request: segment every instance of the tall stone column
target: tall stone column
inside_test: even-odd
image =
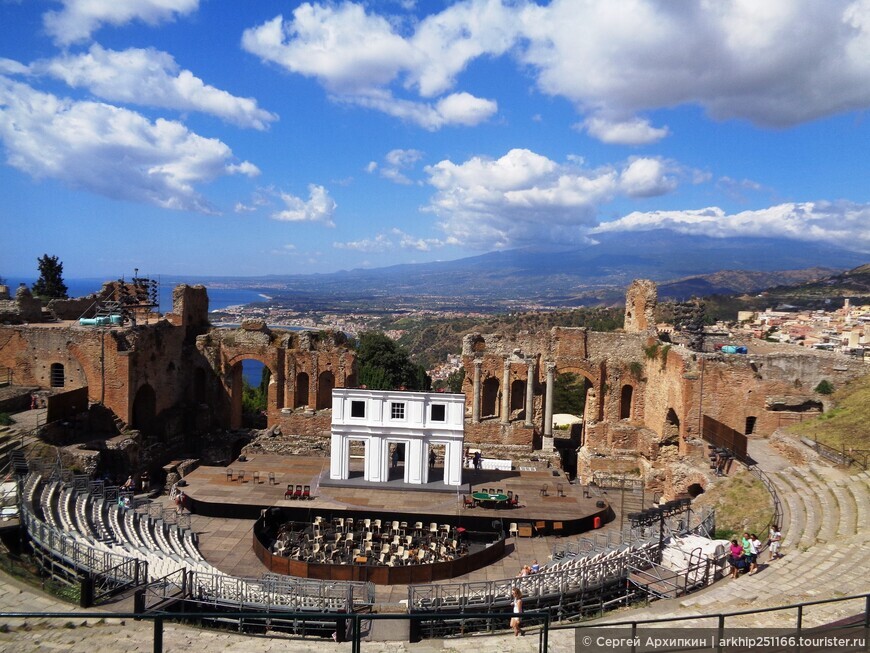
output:
[[[525,419],[524,426],[529,428],[533,427],[534,386],[534,359],[530,358],[526,360],[527,368],[526,394],[525,399]]]
[[[510,421],[510,358],[507,354],[504,358],[502,389],[501,414],[500,422],[507,425]]]
[[[480,423],[481,378],[482,361],[474,360],[473,388],[472,407],[472,419],[473,423]]]
[[[554,372],[556,364],[552,362],[546,362],[546,393],[545,412],[543,428],[543,445],[542,447],[544,451],[552,451],[553,447],[553,436],[552,432],[553,426],[553,406],[554,384]]]

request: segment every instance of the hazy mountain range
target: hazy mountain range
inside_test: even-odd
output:
[[[280,301],[295,303],[329,298],[389,303],[414,298],[454,298],[464,305],[470,297],[482,302],[538,302],[564,306],[619,301],[626,285],[636,278],[650,278],[660,283],[660,296],[680,298],[718,293],[751,292],[777,285],[801,283],[865,264],[870,256],[829,245],[772,238],[727,239],[678,234],[667,230],[642,232],[609,233],[598,236],[598,244],[558,249],[527,248],[494,252],[458,260],[350,270],[326,274],[271,276],[241,279],[215,278],[206,281],[263,289]]]

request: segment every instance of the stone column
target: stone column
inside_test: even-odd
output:
[[[510,358],[506,354],[504,361],[502,387],[501,416],[500,422],[507,425],[510,421]]]
[[[546,394],[545,411],[543,429],[543,440],[542,449],[545,451],[552,451],[553,447],[553,437],[552,433],[553,423],[553,405],[554,383],[554,371],[557,364],[550,362],[546,362]]]
[[[475,360],[473,362],[474,366],[472,408],[472,419],[473,423],[480,423],[481,376],[482,362],[483,361]]]
[[[530,358],[526,360],[527,368],[526,394],[525,401],[525,419],[524,426],[529,428],[533,427],[534,388],[534,359]]]

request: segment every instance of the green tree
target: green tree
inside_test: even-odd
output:
[[[451,393],[458,394],[462,392],[462,388],[466,373],[464,367],[461,367],[448,376],[446,381],[447,387]]]
[[[359,383],[371,389],[388,390],[402,387],[417,391],[428,391],[431,387],[431,379],[422,366],[412,362],[406,350],[401,347],[383,333],[371,331],[360,334],[357,349],[357,356],[359,368]]]
[[[40,274],[39,278],[34,284],[32,288],[32,292],[35,296],[49,299],[58,298],[67,298],[68,289],[64,282],[62,277],[63,265],[59,260],[57,256],[50,256],[45,253],[42,257],[38,258],[38,267]]]
[[[564,413],[579,416],[583,415],[588,382],[586,378],[573,373],[563,373],[556,376],[554,380],[553,409],[555,414]]]
[[[826,379],[824,379],[815,387],[814,392],[825,395],[829,395],[833,393],[835,388],[831,382]]]

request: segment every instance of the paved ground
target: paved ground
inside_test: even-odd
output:
[[[688,616],[775,606],[807,600],[838,597],[870,591],[870,473],[844,473],[818,461],[802,466],[791,465],[763,441],[753,441],[749,452],[768,470],[785,507],[783,529],[785,558],[770,563],[763,558],[759,574],[734,581],[726,580],[688,597],[654,603],[648,608],[614,612],[596,623],[674,616]],[[149,624],[128,620],[122,623],[101,619],[97,610],[87,616],[51,622],[45,619],[0,623],[0,652],[63,651],[142,651],[151,648],[152,630]],[[335,644],[327,640],[246,636],[167,624],[164,651],[293,651],[327,653],[350,650],[350,644]],[[475,653],[536,651],[539,642],[535,633],[519,639],[506,635],[420,642],[364,642],[363,650],[383,653],[475,650]],[[229,525],[196,520],[195,528],[203,530],[203,550],[212,562],[228,569],[246,565],[244,551],[236,561],[234,547],[250,552],[247,528],[243,522]],[[0,573],[0,611],[66,611],[74,608],[42,594]],[[807,609],[804,614],[805,626],[818,625],[860,612],[861,606],[854,602]],[[519,541],[509,568],[535,554],[540,560],[553,542],[538,538]],[[773,612],[741,617],[731,625],[783,626],[792,624],[795,616]],[[574,651],[574,632],[565,630],[552,633],[550,650],[556,653]],[[542,554],[523,545],[545,547]],[[697,625],[711,623],[698,618]]]

